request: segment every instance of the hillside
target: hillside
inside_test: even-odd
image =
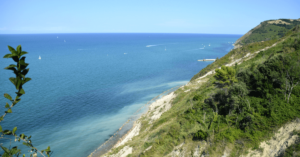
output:
[[[288,19],[268,20],[260,23],[259,25],[252,29],[239,39],[235,42],[235,48],[240,47],[240,46],[255,42],[259,42],[266,41],[274,39],[278,39],[284,36],[285,33],[296,26],[300,24],[300,18],[298,19]]]
[[[296,26],[288,31],[280,38],[276,38],[263,42],[250,43],[231,51],[226,55],[203,69],[191,79],[189,83],[150,105],[149,111],[138,120],[132,131],[127,134],[132,136],[123,137],[117,146],[103,156],[116,157],[134,157],[139,156],[143,157],[180,156],[208,156],[212,157],[261,156],[286,156],[299,155],[300,147],[299,143],[300,127],[300,40],[300,27]]]

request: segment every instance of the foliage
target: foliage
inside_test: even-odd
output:
[[[184,152],[189,153],[200,147],[207,147],[203,151],[213,156],[222,156],[225,148],[230,148],[231,156],[240,156],[246,154],[248,149],[256,149],[262,151],[259,145],[261,141],[265,141],[273,135],[274,131],[286,123],[300,116],[300,86],[297,82],[300,77],[297,73],[300,60],[300,49],[298,48],[299,42],[300,29],[296,27],[288,32],[283,38],[268,41],[248,44],[242,47],[231,51],[226,55],[215,62],[209,65],[193,77],[191,84],[177,90],[176,95],[172,102],[172,108],[168,111],[161,115],[161,118],[146,125],[147,129],[142,128],[140,134],[128,144],[134,148],[132,156],[163,156],[170,155],[173,149],[180,151],[184,148]],[[229,70],[223,67],[214,76],[210,75],[205,78],[206,82],[194,83],[199,86],[193,86],[193,81],[209,72],[226,64],[232,61],[231,59],[241,58],[248,53],[253,54],[252,58],[248,60],[244,60],[241,64],[237,64]],[[277,45],[271,48],[260,51],[259,50],[272,45],[277,42]],[[220,81],[227,82],[226,86],[221,84]],[[228,82],[229,78],[238,80]],[[184,143],[184,147],[178,148],[182,143]],[[148,151],[144,150],[152,146]],[[185,92],[189,88],[189,92]]]
[[[8,48],[11,53],[12,54],[7,54],[3,57],[6,58],[12,58],[15,63],[16,61],[17,65],[13,64],[9,65],[4,69],[11,70],[12,70],[15,75],[15,77],[10,77],[9,79],[14,85],[17,91],[16,93],[16,97],[13,99],[9,94],[5,93],[4,96],[7,100],[8,99],[11,103],[12,104],[6,103],[5,108],[7,109],[4,113],[0,118],[0,122],[2,122],[7,114],[11,114],[12,112],[12,108],[21,100],[20,97],[25,94],[23,87],[24,84],[31,80],[31,78],[26,77],[27,73],[29,72],[29,68],[26,67],[30,64],[25,62],[25,56],[22,56],[28,53],[26,51],[22,51],[21,45],[19,45],[16,51],[13,47],[9,46],[8,47]],[[47,149],[40,151],[32,145],[31,136],[29,136],[22,134],[17,135],[17,127],[15,127],[11,130],[3,130],[1,124],[0,126],[1,138],[12,137],[18,142],[22,141],[24,145],[30,148],[31,152],[33,152],[34,153],[29,156],[36,156],[38,152],[45,157],[44,153],[49,157],[51,151],[49,145]],[[12,147],[13,148],[8,147],[8,148],[3,146],[3,144],[0,145],[4,153],[1,155],[4,157],[18,156],[21,154],[21,150],[16,146]],[[25,154],[22,155],[25,156]]]
[[[217,69],[215,70],[216,74],[213,76],[220,82],[217,82],[223,85],[231,85],[233,83],[237,82],[237,79],[235,77],[236,72],[235,71],[232,67],[227,67],[223,65],[222,67],[221,65],[221,69]]]
[[[265,41],[274,39],[278,39],[282,37],[291,29],[300,24],[300,21],[296,20],[282,19],[278,19],[286,23],[269,23],[271,22],[275,22],[272,20],[270,20],[262,22],[261,24],[250,31],[252,33],[247,33],[247,34],[240,38],[239,42],[237,44],[245,45],[251,43]]]

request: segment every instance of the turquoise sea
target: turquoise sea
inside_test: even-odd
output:
[[[137,110],[154,97],[173,87],[186,84],[195,74],[212,62],[198,62],[197,59],[210,59],[221,58],[233,48],[232,44],[242,35],[191,34],[156,34],[138,33],[134,34],[126,33],[104,33],[102,34],[36,34],[0,35],[0,90],[1,96],[5,93],[14,94],[15,90],[8,78],[14,76],[12,72],[4,69],[8,65],[14,63],[12,59],[6,59],[2,58],[5,54],[9,53],[7,45],[15,47],[22,44],[22,49],[28,52],[26,60],[29,64],[30,71],[27,76],[33,79],[23,86],[26,94],[22,96],[22,100],[13,109],[13,113],[6,116],[1,125],[4,129],[12,129],[14,125],[18,127],[17,134],[24,133],[32,136],[33,144],[40,150],[50,146],[54,157],[82,157],[87,156],[102,144],[128,120]],[[4,114],[6,98],[0,96],[0,109]],[[9,140],[0,139],[0,143],[9,146]],[[27,154],[27,147],[22,151]],[[17,145],[13,141],[12,145]]]

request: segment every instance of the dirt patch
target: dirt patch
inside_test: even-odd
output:
[[[271,157],[269,156],[276,157],[281,155],[281,154],[286,148],[295,143],[295,142],[298,138],[298,135],[294,135],[293,132],[295,130],[300,130],[300,120],[298,119],[288,124],[287,124],[279,129],[271,139],[267,141],[261,142],[259,150],[249,150],[249,153],[245,156],[248,157]]]

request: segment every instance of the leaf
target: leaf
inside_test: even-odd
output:
[[[29,53],[25,51],[22,51],[20,55],[21,56]]]
[[[25,92],[23,88],[21,88],[19,93],[21,94],[25,94]]]
[[[11,57],[15,62],[19,62],[19,60],[18,56],[13,56]]]
[[[5,130],[4,129],[3,134],[7,135],[11,135],[13,133],[9,130]]]
[[[12,77],[10,77],[9,79],[16,87],[16,78]]]
[[[21,66],[21,69],[24,69],[30,64],[26,63],[25,62],[25,58],[27,57],[23,57],[19,60],[21,61],[19,62]]]
[[[10,64],[10,65],[4,68],[5,69],[10,69],[11,68],[16,69],[13,67],[18,67],[16,65],[12,64]]]
[[[11,52],[13,56],[16,56],[17,54],[16,50],[12,47],[10,46],[8,46],[9,51]]]
[[[18,146],[13,147],[10,151],[11,155],[14,155],[22,151],[16,147]]]
[[[12,134],[16,134],[15,133],[17,129],[17,127],[14,127],[12,133]]]
[[[12,98],[9,94],[5,93],[4,96],[6,98],[11,101],[12,101]]]
[[[3,116],[0,116],[0,122],[4,120]]]
[[[23,80],[23,84],[24,84],[32,79],[30,78],[26,78]]]
[[[17,47],[17,51],[19,55],[21,54],[22,50],[21,45],[18,45]]]
[[[11,58],[13,56],[11,54],[7,54],[2,58]]]
[[[9,108],[11,106],[7,103],[6,102],[5,108]]]
[[[23,145],[30,147],[31,147],[31,145],[25,142],[23,142]]]
[[[21,74],[26,75],[28,73],[29,69],[29,68],[25,69],[21,72]]]
[[[13,110],[9,109],[5,112],[8,113],[12,113],[12,111]]]
[[[0,132],[4,131],[2,130],[2,126],[0,124]]]
[[[3,150],[7,153],[9,153],[10,152],[8,148],[4,147],[1,145],[0,145]]]

